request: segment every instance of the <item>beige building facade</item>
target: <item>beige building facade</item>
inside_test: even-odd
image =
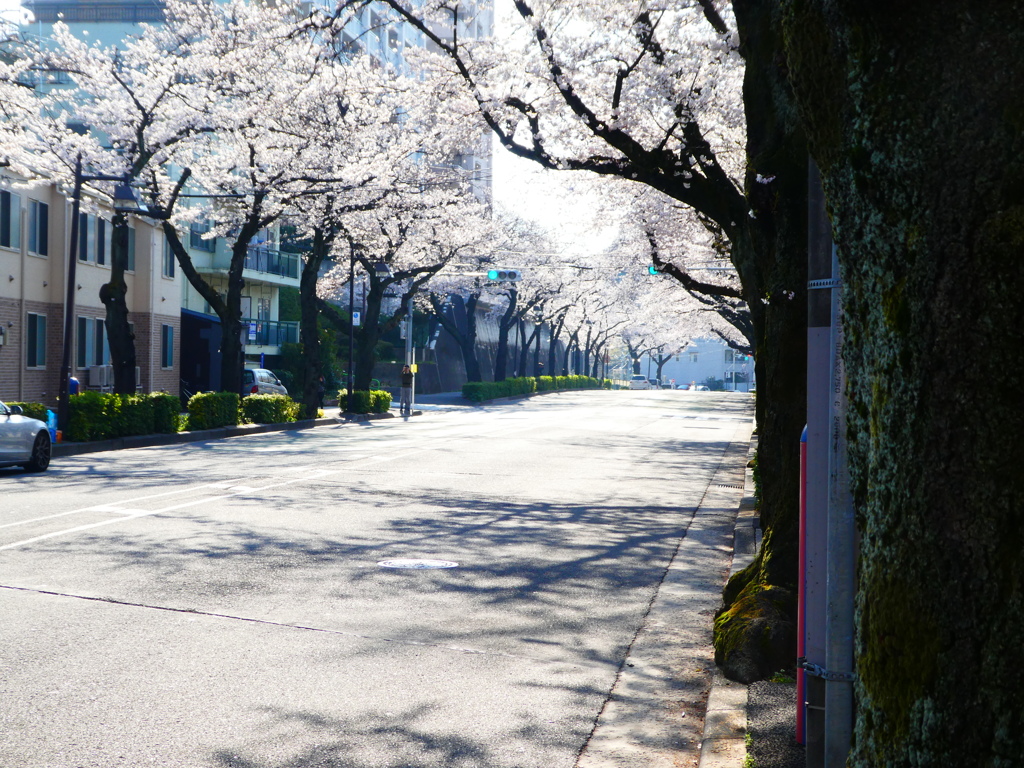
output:
[[[72,202],[49,182],[30,183],[0,175],[0,400],[40,402],[54,408],[60,386],[69,267]],[[182,279],[178,270],[164,258],[163,235],[146,219],[131,217],[129,269],[126,275],[129,315],[135,336],[138,391],[179,393]],[[71,375],[78,379],[81,389],[108,391],[112,375],[106,329],[106,310],[98,295],[110,276],[111,209],[108,201],[87,191],[83,194],[75,268],[72,333],[70,339]]]

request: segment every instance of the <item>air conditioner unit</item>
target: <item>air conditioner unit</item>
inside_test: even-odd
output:
[[[106,390],[112,388],[113,384],[113,366],[105,365],[107,366],[91,366],[89,369],[89,377],[88,384],[89,388],[94,389]]]

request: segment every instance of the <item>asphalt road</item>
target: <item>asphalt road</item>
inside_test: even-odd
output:
[[[572,768],[586,751],[678,546],[738,430],[750,430],[751,400],[742,395],[664,391],[564,393],[478,408],[428,409],[423,416],[58,459],[43,476],[0,469],[0,765],[4,768],[151,766],[390,768]],[[445,568],[394,568],[381,563],[406,559],[444,561]]]

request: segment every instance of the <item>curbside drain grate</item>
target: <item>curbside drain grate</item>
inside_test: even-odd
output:
[[[441,569],[458,567],[458,563],[451,561],[442,560],[401,558],[399,559],[387,560],[378,562],[378,566],[385,568],[400,569]]]

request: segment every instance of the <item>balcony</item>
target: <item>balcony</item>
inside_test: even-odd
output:
[[[243,318],[242,343],[249,346],[268,346],[279,347],[286,343],[298,343],[299,337],[299,324],[295,322],[263,320],[248,318]]]
[[[285,253],[279,250],[268,248],[264,246],[249,246],[244,266],[247,269],[266,274],[270,274],[294,279],[298,279],[300,274],[300,256],[292,253]]]

